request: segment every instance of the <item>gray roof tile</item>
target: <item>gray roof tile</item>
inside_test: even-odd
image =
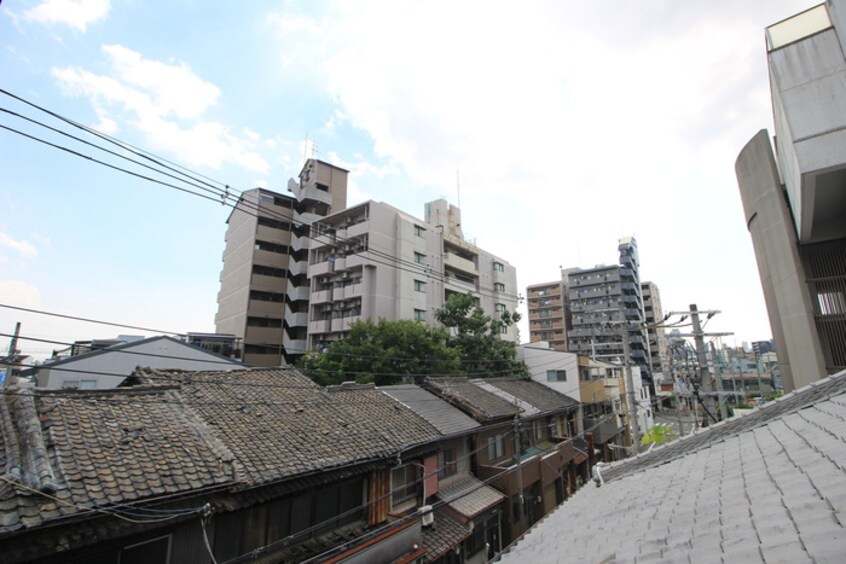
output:
[[[601,561],[609,546],[598,541],[610,534],[620,545],[616,558],[628,561],[639,555],[651,559],[664,536],[667,544],[660,553],[667,559],[674,559],[689,546],[687,554],[691,562],[766,562],[842,561],[846,550],[846,457],[846,372],[790,394],[778,401],[646,454],[611,466],[601,472],[606,483],[600,488],[585,486],[519,541],[503,558],[503,562],[519,562],[528,548],[539,563],[553,560],[544,554],[544,547],[554,542],[555,551],[568,554],[578,550],[585,561]],[[595,543],[585,545],[572,538],[593,538]],[[578,536],[562,533],[579,530]]]

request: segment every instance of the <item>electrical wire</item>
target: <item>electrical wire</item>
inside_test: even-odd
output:
[[[285,221],[294,226],[307,229],[309,234],[303,236],[326,246],[327,241],[320,241],[318,236],[310,235],[312,223],[298,222],[296,219],[279,214],[274,210],[261,208],[259,203],[250,201],[242,197],[233,204],[228,202],[236,198],[229,193],[229,185],[219,184],[225,186],[225,190],[221,190],[204,181],[208,188],[198,185],[196,179],[180,171],[176,171],[190,178],[195,182],[189,182],[125,156],[58,130],[41,122],[10,110],[0,109],[5,112],[51,130],[118,157],[205,191],[216,194],[217,198],[208,196],[113,165],[66,147],[6,126],[0,127],[28,138],[124,173],[184,192],[211,200],[245,212],[258,219],[260,212]],[[438,279],[444,283],[448,282],[446,274],[434,273],[426,266],[411,262],[394,255],[373,249],[365,249],[361,252],[369,253],[374,263]],[[117,141],[88,127],[84,126],[0,89],[0,93],[3,93],[86,131],[152,161],[170,170],[176,170],[171,167],[167,167],[155,159],[149,157],[147,152],[140,152],[127,143]],[[494,288],[478,287],[475,292],[492,297],[519,300],[520,295],[498,291]],[[359,238],[340,238],[341,242],[360,244]],[[371,255],[394,261],[389,263],[375,258]],[[403,263],[412,266],[414,270],[400,267]]]
[[[84,514],[91,512],[99,513],[114,517],[135,524],[148,524],[164,522],[177,518],[187,516],[202,510],[203,508],[187,510],[185,512],[164,517],[149,519],[137,519],[132,517],[128,517],[119,513],[96,507],[88,507],[70,502],[52,495],[40,490],[10,479],[5,476],[0,476],[0,479],[8,483],[14,487],[23,489],[50,499],[67,506],[80,510]]]

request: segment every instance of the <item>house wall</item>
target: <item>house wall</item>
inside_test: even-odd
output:
[[[148,342],[140,342],[123,349],[132,352],[108,351],[62,362],[55,370],[47,367],[38,371],[36,378],[37,386],[52,389],[61,389],[68,380],[92,382],[93,389],[106,389],[116,387],[138,367],[198,370],[222,370],[243,366],[235,361],[229,362],[224,358],[211,355],[201,349],[171,340],[162,338]],[[162,356],[180,357],[178,359],[162,358]],[[113,376],[105,374],[117,374]]]

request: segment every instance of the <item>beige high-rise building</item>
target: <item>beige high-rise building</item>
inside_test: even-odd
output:
[[[566,274],[562,274],[563,280],[527,286],[527,292],[529,331],[530,342],[548,341],[550,348],[559,351],[568,351],[567,331],[569,324],[567,313],[567,299]]]
[[[503,311],[513,312],[517,305],[516,270],[505,261],[477,247],[464,239],[461,229],[460,210],[441,199],[425,205],[425,219],[421,220],[384,203],[369,201],[323,218],[313,224],[308,273],[311,284],[308,336],[311,349],[342,337],[353,321],[361,319],[413,319],[436,324],[434,313],[452,293],[471,293],[488,316],[497,316]],[[518,342],[518,329],[511,325],[501,337]]]
[[[251,366],[274,366],[293,361],[306,350],[307,341],[309,285],[307,275],[310,226],[317,219],[346,208],[348,171],[315,159],[308,159],[299,176],[299,182],[292,179],[288,183],[289,196],[261,188],[244,191],[229,217],[218,301],[218,311],[215,318],[216,332],[233,334],[243,340],[243,361]]]
[[[663,319],[664,315],[658,285],[648,281],[641,284],[642,289],[649,354],[653,373],[663,373],[667,360],[667,342],[665,330],[661,327],[657,327]]]

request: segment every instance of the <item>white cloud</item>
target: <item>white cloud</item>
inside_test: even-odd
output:
[[[84,33],[88,25],[105,18],[111,8],[109,0],[46,0],[24,12],[23,17],[28,20],[50,25],[55,24],[63,24]]]
[[[110,65],[108,74],[96,74],[81,67],[54,68],[51,73],[70,94],[86,96],[90,99],[103,127],[113,131],[127,126],[142,131],[153,150],[170,152],[190,166],[199,165],[218,168],[224,163],[232,163],[254,172],[267,173],[270,165],[256,149],[262,143],[259,135],[245,128],[240,135],[234,134],[220,122],[202,120],[203,114],[215,105],[220,95],[218,87],[198,77],[185,63],[177,61],[169,63],[146,59],[141,54],[119,45],[106,45],[102,47]],[[116,120],[117,115],[124,115],[124,121],[119,124]]]
[[[454,189],[456,168],[461,171],[461,201],[464,225],[479,237],[479,244],[517,264],[521,286],[556,278],[558,264],[587,266],[615,261],[617,237],[635,232],[641,245],[646,277],[655,278],[671,308],[697,300],[689,273],[696,272],[704,294],[722,301],[721,295],[745,295],[745,301],[701,304],[705,307],[734,308],[738,324],[753,316],[766,326],[757,278],[747,277],[741,290],[731,293],[721,272],[703,272],[695,249],[708,245],[750,255],[751,244],[743,225],[733,168],[738,149],[759,129],[770,125],[763,26],[806,8],[804,0],[782,0],[755,5],[722,0],[627,5],[601,0],[574,5],[557,2],[429,2],[423,3],[331,2],[319,20],[288,13],[268,20],[277,23],[280,56],[317,76],[337,103],[336,117],[326,131],[352,125],[371,137],[376,158],[408,176],[412,187],[428,186],[429,198]],[[352,170],[354,192],[365,194],[367,166],[341,165]],[[374,197],[396,202],[400,195],[377,192]],[[714,230],[714,218],[732,215],[719,228]],[[316,47],[309,51],[298,49],[296,42]]]
[[[4,232],[0,232],[0,245],[14,250],[27,258],[35,258],[38,254],[37,248],[33,245],[25,241],[13,239],[13,238]]]
[[[25,282],[7,279],[8,280],[0,280],[0,295],[3,295],[4,300],[17,306],[26,307],[37,307],[41,305],[42,301],[42,296],[40,290],[36,287]]]

